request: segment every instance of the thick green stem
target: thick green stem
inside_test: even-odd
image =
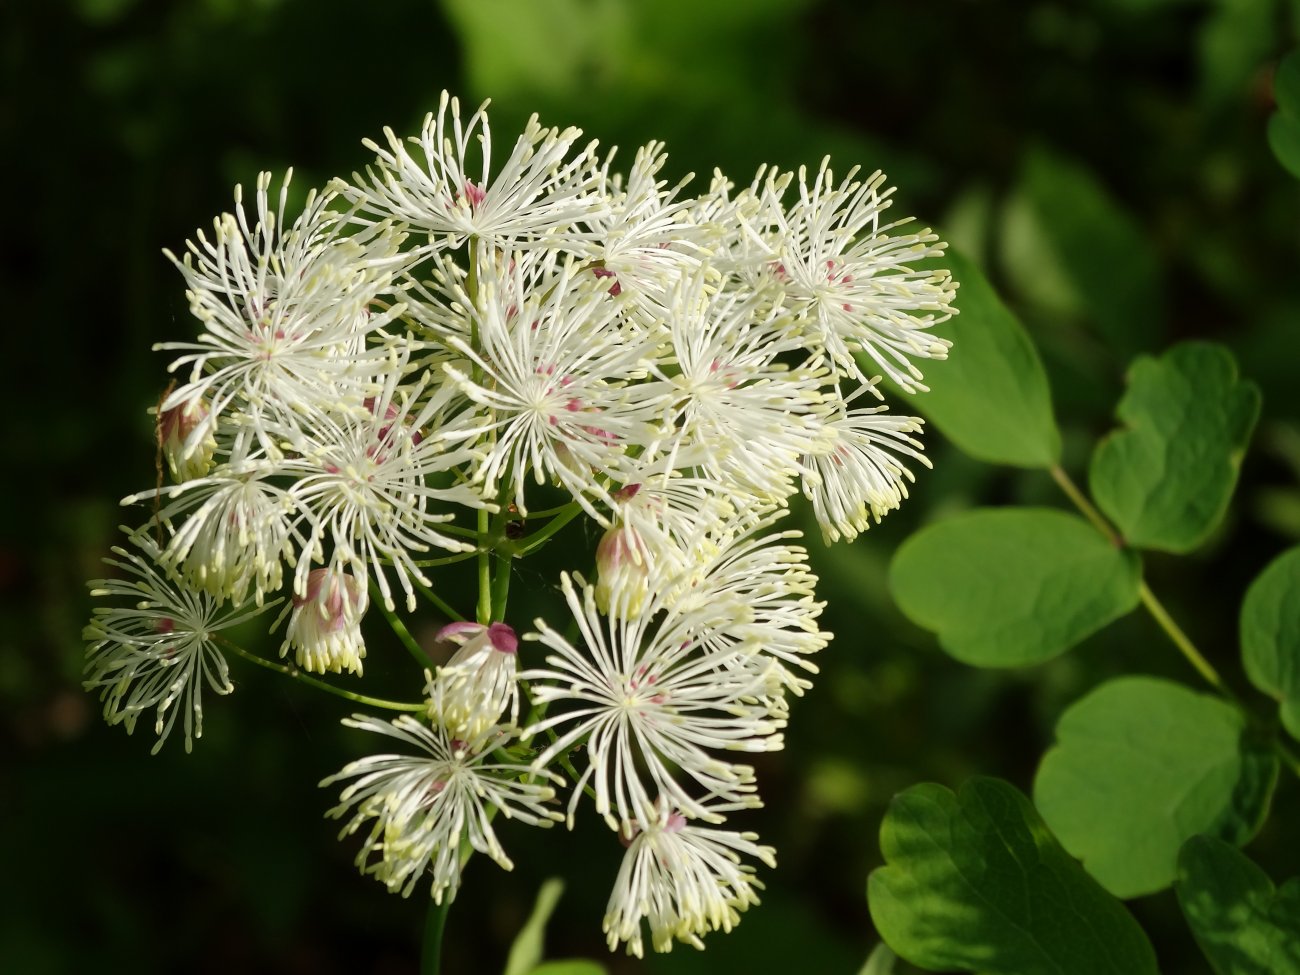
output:
[[[213,635],[212,639],[236,654],[264,668],[275,671],[332,694],[363,705],[388,710],[410,712],[422,712],[427,710],[427,703],[409,703],[392,701],[359,694],[336,687],[326,682],[307,675],[294,666],[280,664],[255,655],[229,640],[219,635]]]
[[[421,975],[439,975],[441,968],[441,949],[446,919],[451,903],[451,897],[445,894],[440,904],[431,898],[426,916],[422,944],[420,969]]]
[[[505,554],[498,554],[496,569],[491,582],[491,621],[504,621],[512,570],[512,560],[510,556]]]

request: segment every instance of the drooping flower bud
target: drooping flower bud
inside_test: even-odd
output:
[[[605,532],[597,546],[596,557],[597,572],[596,601],[601,612],[609,616],[612,610],[619,618],[630,619],[639,616],[649,589],[650,553],[642,536],[635,526],[625,521],[613,525]]]
[[[195,398],[158,413],[157,432],[161,449],[167,460],[173,479],[178,483],[204,476],[210,470],[217,445],[209,417],[209,408],[203,399]]]
[[[361,674],[365,648],[360,622],[368,607],[368,597],[365,582],[347,573],[330,568],[320,568],[308,573],[306,595],[295,595],[281,656],[293,647],[297,664],[306,671]]]
[[[459,648],[446,664],[439,668],[429,684],[430,717],[444,726],[455,737],[473,741],[499,722],[509,708],[512,724],[518,717],[517,657],[518,639],[512,627],[500,621],[486,625],[472,622],[455,622],[443,627],[437,635],[437,640],[458,643]]]

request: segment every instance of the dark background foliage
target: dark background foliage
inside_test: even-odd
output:
[[[114,502],[154,480],[149,406],[167,381],[153,343],[192,332],[179,277],[162,257],[229,205],[231,186],[293,165],[300,190],[365,165],[361,137],[413,131],[445,86],[472,104],[491,95],[498,142],[506,143],[531,112],[632,152],[649,139],[667,140],[674,176],[720,168],[744,183],[759,164],[884,168],[899,189],[898,215],[916,214],[981,261],[1044,349],[1074,471],[1106,428],[1130,357],[1188,336],[1225,341],[1265,392],[1264,413],[1229,522],[1205,550],[1187,558],[1148,557],[1149,578],[1221,670],[1236,676],[1236,607],[1247,583],[1274,554],[1300,538],[1300,401],[1293,376],[1300,353],[1300,186],[1271,159],[1264,137],[1275,61],[1297,41],[1300,4],[1292,0],[1028,0],[1024,2],[795,0],[384,0],[26,0],[0,10],[7,221],[4,256],[7,490],[0,563],[0,969],[16,972],[413,972],[424,898],[403,901],[355,874],[317,783],[363,747],[336,722],[349,708],[270,675],[237,668],[237,694],[209,700],[205,735],[188,757],[177,739],[151,758],[149,728],[133,738],[105,726],[79,685],[86,589],[121,522],[141,520]],[[811,532],[833,641],[817,688],[794,706],[787,750],[759,763],[768,808],[747,823],[780,850],[762,905],[731,935],[645,963],[609,958],[616,972],[855,971],[874,941],[863,894],[883,810],[894,791],[928,778],[954,787],[974,772],[1004,776],[1027,791],[1059,710],[1107,675],[1145,672],[1196,681],[1149,619],[1130,616],[1059,660],[1024,672],[985,672],[954,664],[894,610],[884,583],[889,555],[916,525],[978,503],[1059,502],[1046,475],[989,468],[964,458],[931,433],[932,472],[922,471],[909,505],[852,545],[824,550]],[[449,920],[448,972],[496,972],[542,878],[559,873],[570,885],[550,931],[551,954],[605,957],[599,919],[621,851],[588,815],[574,834],[503,830],[518,867],[510,875],[475,860]],[[1133,903],[1169,972],[1205,972],[1168,892]],[[1300,789],[1284,780],[1270,824],[1249,850],[1277,878],[1300,872],[1300,851],[1285,825],[1300,816]],[[408,659],[372,646],[366,681],[379,691],[416,678]],[[517,587],[530,614],[553,596],[553,565],[530,565]],[[583,565],[594,540],[574,530],[555,564]]]

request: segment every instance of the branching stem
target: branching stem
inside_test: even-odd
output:
[[[428,708],[424,702],[412,703],[391,701],[360,694],[342,689],[304,673],[295,666],[277,663],[261,657],[246,650],[228,639],[218,635],[213,635],[212,639],[227,649],[257,665],[277,672],[350,701],[372,707],[389,710],[408,712],[423,712]]]

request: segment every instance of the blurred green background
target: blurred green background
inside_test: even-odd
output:
[[[531,112],[632,152],[651,138],[668,141],[671,176],[720,168],[743,183],[760,163],[882,167],[899,189],[895,214],[915,214],[982,263],[1043,348],[1075,473],[1106,428],[1130,357],[1190,336],[1226,342],[1265,392],[1264,413],[1229,522],[1207,549],[1189,558],[1147,557],[1148,578],[1208,654],[1236,683],[1236,608],[1247,583],[1276,552],[1300,539],[1300,247],[1300,186],[1270,156],[1265,140],[1273,66],[1300,36],[1297,0],[862,0],[152,0],[11,0],[0,9],[7,220],[5,243],[7,491],[0,562],[0,970],[7,972],[414,972],[423,907],[358,876],[324,811],[335,798],[314,785],[364,747],[336,724],[349,708],[271,675],[236,667],[237,694],[209,700],[204,737],[188,757],[177,739],[151,758],[151,735],[106,728],[79,684],[86,591],[121,522],[142,520],[114,502],[154,481],[149,406],[165,385],[164,358],[150,344],[192,332],[179,277],[163,257],[229,204],[232,185],[291,166],[302,189],[366,164],[361,137],[414,130],[445,86],[470,103],[493,97],[492,125],[503,147]],[[611,972],[855,972],[874,942],[863,891],[884,809],[892,793],[923,779],[955,786],[976,772],[1004,776],[1026,791],[1060,709],[1112,673],[1158,673],[1196,682],[1152,622],[1133,615],[1051,664],[1012,674],[954,664],[894,610],[884,584],[889,555],[916,525],[974,504],[1061,503],[1046,475],[992,468],[964,459],[931,432],[932,472],[921,471],[911,502],[853,545],[824,550],[810,533],[834,640],[813,694],[794,705],[786,751],[762,758],[758,776],[770,806],[746,822],[779,850],[763,902],[733,934],[644,963],[605,954],[599,919],[622,849],[588,815],[574,834],[502,830],[517,867],[511,875],[477,859],[450,917],[447,972],[496,973],[542,879],[560,873],[570,885],[549,930],[550,955],[606,958]],[[1270,822],[1248,851],[1278,879],[1300,873],[1300,788],[1283,780]],[[1132,904],[1170,973],[1205,972],[1168,892]],[[406,655],[372,646],[366,682],[378,692],[416,679]],[[553,596],[554,571],[543,562],[521,578],[519,627]],[[556,564],[584,564],[590,556],[569,551]]]

